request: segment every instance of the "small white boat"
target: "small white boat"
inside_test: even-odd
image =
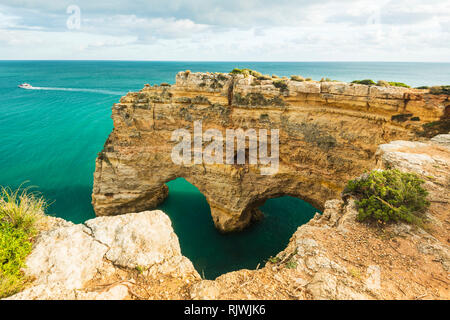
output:
[[[21,84],[17,87],[21,88],[26,89],[31,89],[33,88],[30,84],[26,83],[22,83],[24,84]]]

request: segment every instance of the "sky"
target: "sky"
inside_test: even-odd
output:
[[[138,1],[110,0],[0,0],[0,60],[16,59],[33,60],[43,59],[56,60],[156,60],[209,61],[413,61],[450,62],[450,0],[324,0],[318,1],[296,0],[157,0]]]

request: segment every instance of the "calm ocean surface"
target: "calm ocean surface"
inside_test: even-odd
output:
[[[0,185],[15,188],[26,181],[37,188],[51,203],[48,213],[79,223],[95,216],[90,203],[96,154],[100,151],[112,127],[111,107],[124,93],[141,89],[145,83],[174,82],[176,72],[188,69],[192,71],[230,72],[234,67],[255,69],[265,74],[276,74],[282,76],[298,74],[318,80],[324,77],[345,81],[365,79],[396,81],[404,82],[412,86],[450,84],[450,63],[338,63],[334,62],[318,63],[300,63],[196,62],[155,62],[43,61],[0,61]],[[288,197],[270,200],[261,208],[267,217],[263,222],[240,234],[220,235],[214,228],[206,201],[197,189],[181,178],[169,183],[170,196],[160,207],[170,216],[180,241],[183,254],[192,260],[198,271],[210,279],[228,271],[244,268],[253,268],[284,248],[293,232],[312,217],[317,210],[301,200]],[[24,90],[16,87],[22,82],[28,82],[41,90]]]

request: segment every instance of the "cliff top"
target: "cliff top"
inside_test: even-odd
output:
[[[201,72],[193,73],[188,70],[179,72],[176,76],[175,86],[179,88],[196,87],[202,91],[219,92],[231,82],[240,85],[249,85],[266,89],[276,89],[282,93],[294,92],[303,93],[332,93],[361,96],[368,96],[384,98],[401,99],[405,98],[405,93],[422,95],[429,93],[437,95],[446,93],[446,91],[438,91],[435,86],[434,89],[425,87],[415,88],[411,88],[401,83],[381,81],[377,84],[371,80],[355,81],[351,83],[328,79],[329,78],[318,81],[298,76],[285,77],[271,76],[258,76],[259,73],[233,73]],[[172,87],[167,83],[161,83],[160,86],[154,84],[154,88],[159,87]],[[147,83],[146,88],[151,88]],[[371,84],[365,84],[371,82]]]
[[[147,83],[144,88],[138,92],[131,92],[121,99],[120,103],[152,102],[159,103],[179,102],[184,103],[183,98],[192,98],[196,96],[203,98],[206,103],[212,104],[217,103],[231,106],[274,107],[283,109],[287,106],[320,106],[330,108],[362,112],[384,117],[393,121],[400,122],[411,121],[413,125],[429,122],[448,119],[450,112],[449,86],[435,87],[425,89],[409,88],[393,85],[383,81],[378,85],[372,85],[332,81],[319,81],[307,80],[297,76],[278,78],[279,77],[257,76],[250,74],[243,74],[200,72],[181,71],[177,74],[174,86],[167,83],[151,86]],[[149,101],[140,99],[142,93],[158,98]]]

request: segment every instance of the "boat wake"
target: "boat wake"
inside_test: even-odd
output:
[[[36,90],[57,91],[61,91],[82,92],[86,92],[102,94],[111,95],[119,95],[121,96],[126,94],[126,92],[122,92],[106,90],[98,89],[77,88],[68,88],[48,87],[30,87],[25,89],[30,90]]]

